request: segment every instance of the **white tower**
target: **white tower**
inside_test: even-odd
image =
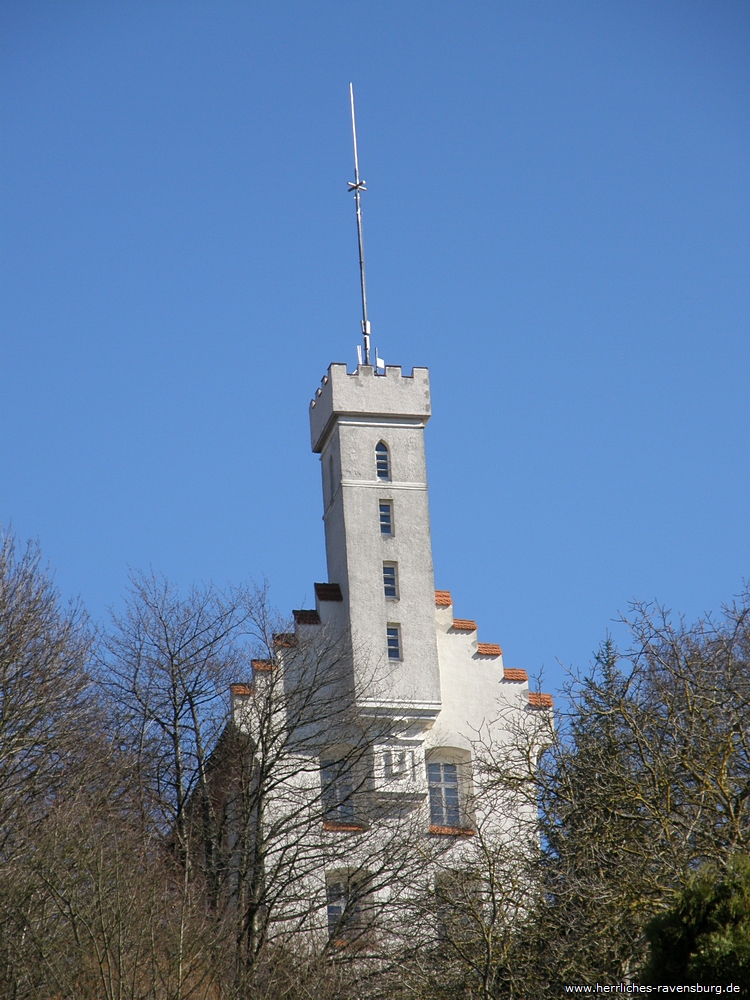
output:
[[[321,455],[328,576],[331,585],[339,584],[344,622],[351,632],[355,699],[361,711],[394,716],[429,727],[440,712],[441,698],[435,620],[435,599],[423,430],[431,413],[428,369],[415,367],[411,376],[403,376],[400,367],[387,367],[381,376],[369,365],[361,365],[350,375],[344,364],[332,364],[310,406],[312,449]],[[318,587],[318,610],[322,621],[329,620],[324,591]],[[335,586],[326,593],[337,595]]]

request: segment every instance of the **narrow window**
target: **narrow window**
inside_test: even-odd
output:
[[[366,923],[371,900],[370,881],[370,874],[359,872],[355,873],[341,873],[331,874],[327,881],[327,913],[329,934],[336,944],[342,946],[365,938],[368,930]]]
[[[345,762],[333,760],[321,760],[321,777],[324,818],[330,821],[349,823],[353,822],[355,818],[352,775]]]
[[[344,915],[347,903],[347,891],[348,887],[346,881],[330,881],[327,885],[327,911],[329,935],[332,937],[342,929]]]
[[[384,594],[387,599],[398,599],[397,578],[397,564],[390,562],[383,562],[383,572]]]
[[[334,471],[333,456],[329,456],[328,464],[329,472],[329,481],[330,497],[330,501],[332,501],[335,493],[335,484]]]
[[[457,765],[453,763],[431,761],[427,764],[430,808],[430,825],[456,828],[460,826],[460,815]]]
[[[391,536],[394,534],[393,527],[393,505],[392,501],[381,500],[379,503],[380,529],[382,535]]]
[[[401,650],[400,625],[390,622],[387,626],[387,640],[388,658],[396,660],[401,660]]]
[[[483,911],[481,888],[478,881],[465,872],[453,871],[443,871],[436,876],[434,889],[437,908],[437,931],[439,940],[457,943],[475,940],[477,926],[483,926],[482,915]]]
[[[376,457],[376,466],[377,478],[381,480],[390,480],[389,452],[386,444],[382,441],[377,444],[375,449]]]

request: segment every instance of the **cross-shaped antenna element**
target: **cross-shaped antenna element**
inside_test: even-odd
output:
[[[370,325],[367,314],[367,306],[363,233],[360,194],[366,191],[366,182],[360,178],[359,168],[353,86],[350,82],[350,98],[354,156],[355,180],[348,183],[348,192],[354,192],[355,201],[358,238],[360,277],[362,305],[362,329],[364,345],[364,365],[370,365]]]

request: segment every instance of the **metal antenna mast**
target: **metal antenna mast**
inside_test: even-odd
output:
[[[366,191],[366,182],[360,179],[359,170],[353,84],[350,83],[350,98],[354,156],[355,180],[348,183],[348,192],[354,192],[355,200],[358,237],[360,275],[362,306],[362,329],[364,345],[364,364],[370,365],[370,323],[368,319],[367,308],[364,250],[361,204],[361,193]]]

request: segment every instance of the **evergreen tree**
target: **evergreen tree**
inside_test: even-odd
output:
[[[739,985],[743,991],[750,990],[750,858],[740,854],[732,859],[728,868],[722,872],[717,867],[706,868],[690,881],[671,908],[651,921],[645,930],[650,944],[650,954],[643,981],[647,983],[677,985],[696,981],[706,984],[714,983]]]

